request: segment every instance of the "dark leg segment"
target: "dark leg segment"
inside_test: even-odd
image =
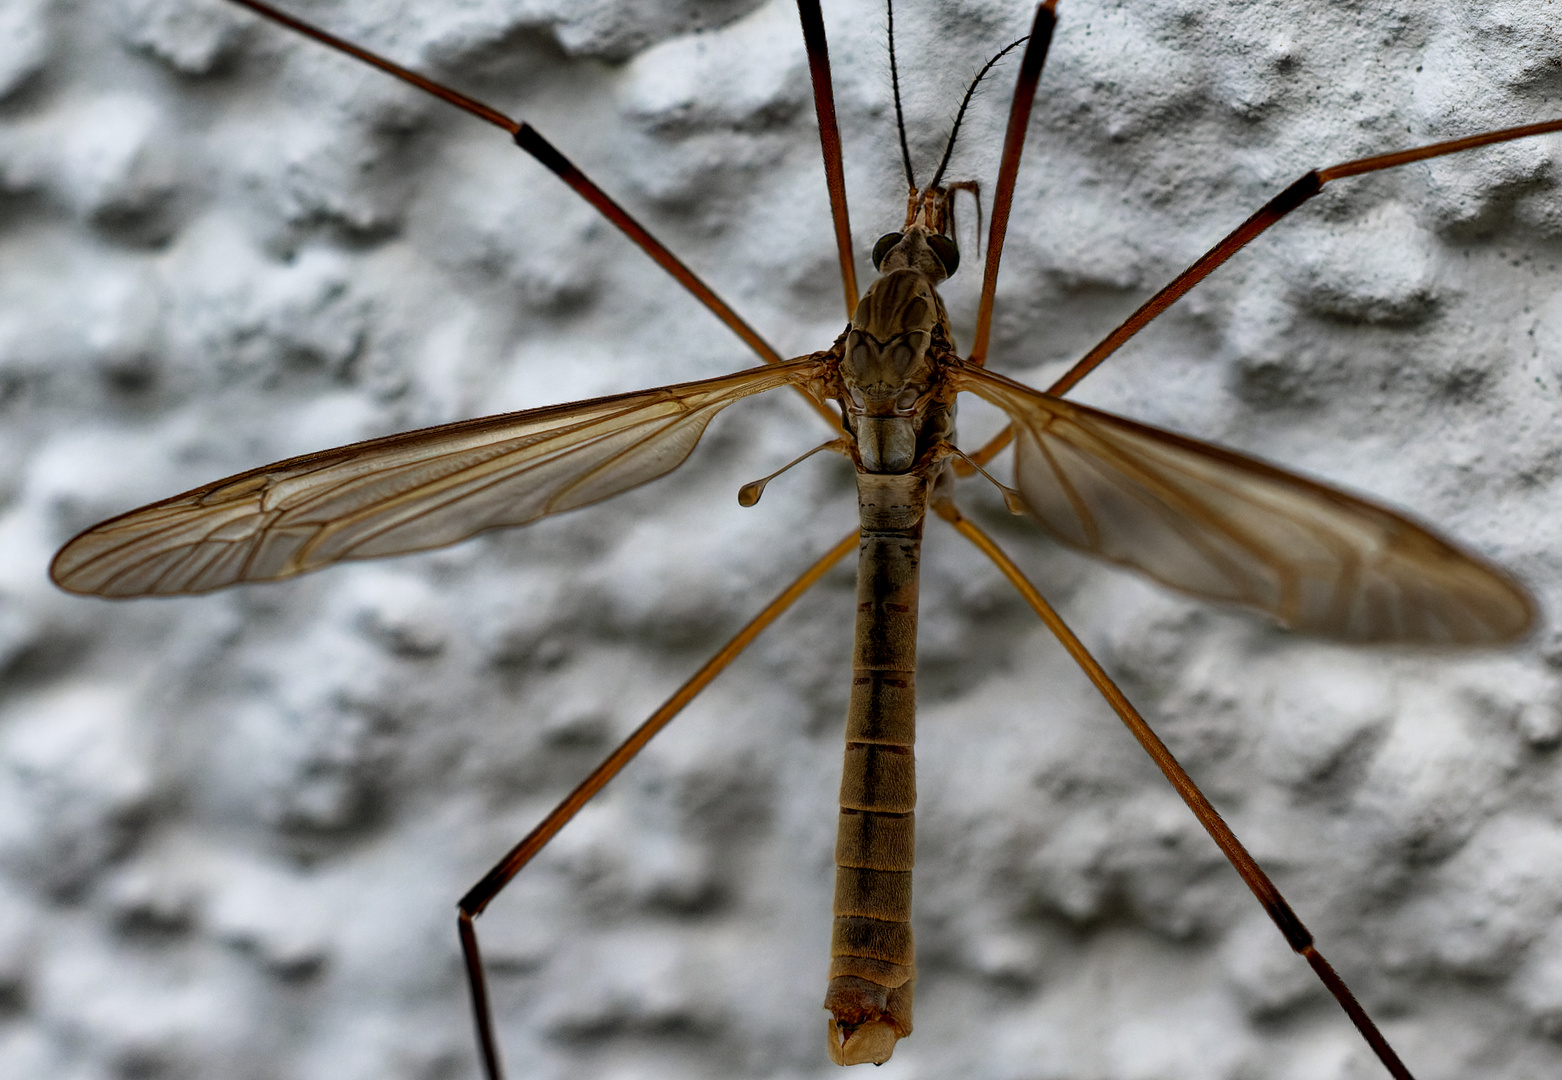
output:
[[[989,536],[948,502],[936,505],[935,510],[995,563],[1042,619],[1156,764],[1254,894],[1294,951],[1305,958],[1395,1080],[1414,1080],[1410,1072],[1343,981],[1315,947],[1314,938],[1266,874],[1157,735],[1037,589]]]
[[[1066,393],[1134,335],[1257,236],[1318,193],[1329,182],[1518,139],[1562,131],[1562,120],[1551,120],[1349,161],[1303,175],[1177,276],[1046,389],[1057,396]],[[970,457],[984,465],[1012,439],[1012,429],[1008,428]]]
[[[485,104],[293,16],[261,0],[231,0],[236,3],[309,38],[358,59],[508,132],[516,144],[534,157],[592,205],[738,335],[766,363],[776,364],[784,360],[761,336],[694,273],[528,123],[515,120]],[[829,407],[798,388],[836,430],[840,419]],[[839,162],[839,139],[835,144]]]
[[[1562,120],[1552,120],[1350,161],[1303,175],[1162,289],[1048,388],[1048,392],[1061,395],[1073,387],[1133,335],[1262,232],[1321,191],[1327,182],[1388,169],[1507,141],[1562,131]]]
[[[1056,23],[1055,11],[1057,0],[1045,0],[1038,7],[1022,61],[1009,116],[997,183],[995,188],[983,282],[973,346],[967,360],[978,365],[983,364],[989,344],[993,305],[1000,259],[1011,209],[1019,164],[1036,90]]]
[[[827,44],[819,0],[797,0],[809,63],[828,190],[841,270],[848,320],[857,308],[858,296],[854,257],[845,188],[841,140],[836,116]]]
[[[516,875],[641,749],[749,645],[756,637],[832,567],[858,548],[858,531],[852,531],[776,597],[620,745],[458,902],[458,927],[473,1005],[476,1031],[487,1080],[502,1080],[503,1072],[494,1035],[489,997],[473,921]]]

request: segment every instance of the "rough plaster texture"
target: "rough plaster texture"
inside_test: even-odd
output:
[[[69,1080],[426,1080],[477,1075],[453,925],[455,899],[628,729],[853,520],[848,472],[839,460],[812,459],[743,511],[733,493],[821,438],[819,421],[784,393],[732,409],[681,473],[612,503],[445,551],[189,600],[113,604],[63,596],[44,577],[51,550],[98,518],[268,460],[415,426],[717,374],[753,362],[728,333],[500,133],[212,0],[5,0],[0,22],[0,1077]],[[1075,622],[1271,871],[1423,1080],[1554,1078],[1562,1068],[1561,646],[1549,624],[1515,650],[1474,656],[1335,648],[1191,602],[1048,546],[979,482],[965,496]],[[919,1029],[874,1080],[1352,1080],[1382,1073],[1171,792],[994,571],[945,529],[929,527],[924,587]],[[1402,504],[1515,570],[1555,612],[1562,429],[1562,208],[1555,136],[1339,185],[1221,272],[1080,388],[1086,401],[1250,451]],[[822,994],[852,582],[843,569],[797,606],[561,837],[482,920],[506,1054],[518,1078],[824,1077]],[[1207,245],[1309,166],[1562,113],[1562,9],[1554,2],[1066,0],[1025,160],[1001,293],[993,365],[1042,383]],[[788,1],[366,0],[307,5],[307,14],[527,118],[626,203],[788,354],[823,348],[843,325],[803,54]],[[859,258],[902,210],[879,9],[827,2]],[[901,52],[915,152],[927,170],[966,78],[1030,19],[1022,1],[905,4]],[[1012,65],[977,102],[954,172],[992,179]],[[964,272],[947,297],[968,342],[976,274]],[[970,444],[995,421],[975,407],[962,415]]]

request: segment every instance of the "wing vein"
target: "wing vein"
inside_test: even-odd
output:
[[[56,555],[50,574],[66,590],[115,597],[201,592],[241,582],[277,579],[343,560],[405,553],[450,544],[490,528],[518,524],[599,501],[664,475],[687,459],[714,415],[744,397],[787,385],[804,385],[821,377],[823,353],[780,364],[690,383],[428,428],[290,459],[233,476],[101,523],[77,536]]]
[[[1185,593],[1259,609],[1292,629],[1346,640],[1492,644],[1514,640],[1528,631],[1535,619],[1535,605],[1521,586],[1497,568],[1395,511],[1246,456],[1041,393],[983,368],[964,366],[954,370],[955,385],[1000,407],[1016,426],[1015,484],[1028,511],[1051,536],[1070,547],[1134,569]]]

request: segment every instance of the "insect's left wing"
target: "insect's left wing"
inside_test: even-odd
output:
[[[386,556],[448,545],[490,528],[518,525],[607,498],[665,474],[685,460],[715,414],[740,398],[785,385],[807,383],[818,371],[818,361],[805,358],[719,378],[422,429],[279,462],[226,479],[103,522],[72,539],[54,558],[50,576],[71,592],[113,597],[198,593],[237,583],[279,579],[342,560]]]
[[[1268,613],[1292,630],[1356,642],[1491,644],[1517,639],[1531,629],[1535,606],[1523,588],[1498,569],[1391,510],[1245,456],[1057,398],[976,367],[957,370],[957,384],[998,406],[1010,416],[1016,430],[1016,483],[1026,507],[1048,533],[1064,544],[1138,570],[1171,587],[1209,599],[1247,605]]]

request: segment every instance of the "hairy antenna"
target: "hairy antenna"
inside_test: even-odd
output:
[[[944,153],[930,186],[935,189],[939,184],[950,161],[961,123],[979,85],[983,79],[1001,58],[1028,40],[1028,35],[1010,44],[993,56],[980,70],[965,93],[949,136]],[[899,104],[897,93],[897,112]],[[904,132],[901,138],[904,144]]]
[[[905,173],[911,192],[917,190],[909,149],[904,121],[893,35],[893,0],[886,0],[890,65],[897,129]]]

